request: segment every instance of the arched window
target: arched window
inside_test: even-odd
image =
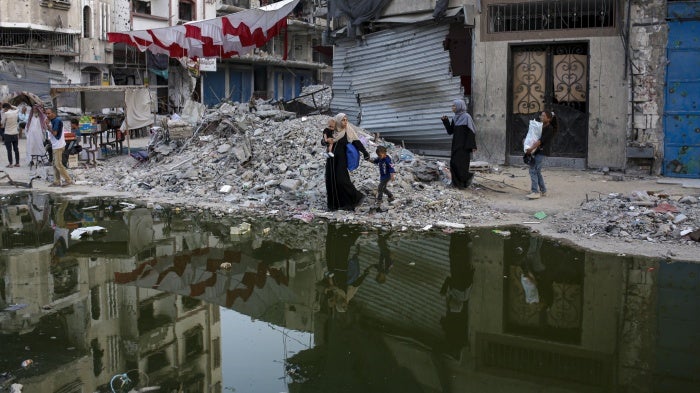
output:
[[[91,10],[89,6],[85,6],[83,10],[83,34],[84,38],[91,38]]]

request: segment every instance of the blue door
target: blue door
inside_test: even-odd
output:
[[[202,72],[203,98],[203,103],[208,106],[213,106],[217,104],[226,97],[225,68],[221,68],[215,72]]]
[[[656,340],[654,374],[654,392],[687,392],[696,391],[700,383],[700,318],[700,283],[697,279],[700,275],[700,265],[692,263],[661,263],[659,267],[658,279]]]
[[[249,99],[249,97],[244,97],[242,89],[242,71],[238,70],[230,70],[229,75],[229,100],[235,102],[247,102]]]
[[[667,47],[667,55],[668,63],[666,75],[665,104],[663,120],[664,132],[664,159],[662,172],[665,176],[674,177],[700,178],[700,2],[668,2],[668,19],[669,35]]]

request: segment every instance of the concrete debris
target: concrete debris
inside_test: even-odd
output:
[[[651,192],[635,191],[626,195],[612,193],[597,199],[592,199],[582,204],[581,209],[559,214],[553,220],[560,233],[568,233],[590,236],[594,235],[625,240],[640,240],[655,243],[691,243],[700,240],[700,235],[696,241],[693,234],[700,231],[695,225],[700,217],[700,211],[694,209],[693,198],[682,197],[675,201],[670,199],[665,195],[656,195]]]
[[[456,190],[450,186],[449,159],[421,156],[363,130],[359,134],[373,158],[377,145],[386,146],[395,163],[396,179],[388,185],[397,200],[378,211],[376,194],[379,178],[377,166],[364,160],[350,175],[355,187],[367,197],[354,211],[326,211],[326,201],[324,148],[320,144],[322,131],[330,117],[324,114],[309,114],[299,118],[264,100],[256,100],[256,111],[250,112],[247,103],[223,103],[202,113],[201,123],[192,125],[189,138],[172,140],[163,131],[153,132],[148,148],[150,159],[134,168],[134,160],[112,160],[102,171],[75,169],[75,180],[87,182],[103,189],[125,192],[145,200],[160,201],[167,200],[190,206],[206,206],[216,214],[235,214],[280,220],[297,218],[307,222],[321,219],[349,223],[369,223],[398,228],[430,229],[434,227],[459,228],[463,225],[474,226],[510,218],[508,213],[482,208],[489,203],[489,193]],[[556,227],[559,232],[577,234],[583,238],[594,236],[657,242],[692,242],[700,213],[697,195],[667,197],[648,191],[637,191],[630,193],[611,193],[588,199],[579,208],[566,213],[548,215],[547,224]],[[485,162],[484,171],[497,171]]]
[[[324,111],[329,110],[332,98],[332,90],[331,86],[323,85],[310,85],[304,87],[300,95],[299,101],[310,107],[314,107]]]

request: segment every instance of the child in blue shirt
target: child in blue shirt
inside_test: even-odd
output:
[[[379,209],[382,202],[383,194],[387,195],[389,203],[394,202],[394,196],[387,188],[388,183],[390,180],[394,180],[395,174],[394,166],[391,159],[387,154],[387,149],[383,146],[377,146],[376,152],[378,157],[372,161],[378,165],[380,173],[380,181],[377,192],[377,204]]]

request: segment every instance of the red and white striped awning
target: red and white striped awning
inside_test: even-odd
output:
[[[300,0],[285,0],[255,9],[251,9],[212,19],[189,22],[183,25],[162,28],[123,32],[108,32],[108,41],[114,43],[124,43],[137,48],[144,53],[147,49],[156,54],[165,54],[177,58],[184,57],[195,58],[228,58],[247,54],[257,47],[261,47],[287,26],[287,15],[291,12]]]

